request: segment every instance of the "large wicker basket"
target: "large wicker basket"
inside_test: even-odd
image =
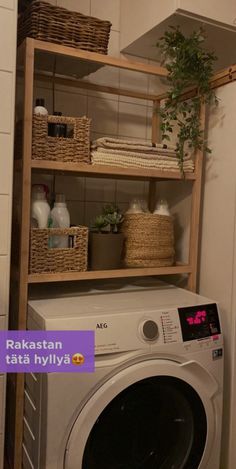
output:
[[[126,267],[152,267],[171,266],[174,262],[174,239],[173,220],[171,216],[159,215],[144,213],[142,214],[126,214],[123,224],[122,230],[125,236],[124,263]]]
[[[34,115],[33,119],[32,152],[32,159],[48,160],[66,162],[73,162],[77,163],[81,162],[90,163],[90,119],[86,118],[87,117],[76,118],[61,116],[48,116]],[[56,123],[65,124],[71,127],[73,134],[71,138],[59,137],[53,137],[48,135],[48,123]]]
[[[30,273],[38,273],[80,271],[87,271],[88,237],[88,227],[80,226],[66,229],[55,228],[49,229],[31,229],[30,252],[30,260],[29,269]],[[73,237],[73,247],[69,248],[50,248],[49,243],[50,237],[54,235],[68,235],[69,237]]]
[[[57,7],[42,1],[34,0],[19,17],[18,26],[18,41],[19,45],[26,37],[31,37],[40,40],[60,44],[67,46],[86,50],[103,54],[107,54],[108,44],[111,25],[110,21],[105,21],[59,7]]]

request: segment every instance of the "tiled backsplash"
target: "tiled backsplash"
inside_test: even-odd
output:
[[[18,0],[0,0],[0,7],[1,7],[12,10],[15,8],[15,2]],[[2,10],[1,13],[2,15]]]
[[[0,195],[5,195],[11,193],[12,161],[10,157],[9,159],[9,155],[12,155],[13,151],[13,141],[12,136],[13,135],[0,133],[0,189]]]
[[[14,103],[12,99],[14,91],[13,78],[12,72],[4,71],[0,70],[0,81],[1,85],[0,88],[0,100],[1,104],[0,121],[0,133],[11,133],[12,129],[12,106],[14,106]]]

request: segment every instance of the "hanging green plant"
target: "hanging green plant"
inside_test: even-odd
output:
[[[160,110],[162,136],[163,140],[170,140],[170,134],[173,133],[173,129],[177,126],[177,144],[176,151],[181,172],[183,172],[183,165],[184,157],[188,152],[193,150],[202,149],[210,153],[211,151],[207,146],[204,140],[204,134],[200,127],[200,110],[202,102],[208,103],[215,102],[217,105],[217,98],[211,87],[210,81],[213,75],[213,65],[216,58],[214,53],[205,51],[203,46],[205,38],[203,30],[195,31],[188,37],[184,36],[179,27],[170,27],[170,30],[166,31],[164,35],[157,44],[161,51],[163,59],[163,63],[168,71],[168,80],[170,87],[167,94],[167,98]],[[196,95],[192,98],[184,101],[182,96],[186,89],[196,87]]]

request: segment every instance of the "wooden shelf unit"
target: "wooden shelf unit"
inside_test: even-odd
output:
[[[56,172],[57,171],[78,174],[89,177],[110,177],[134,179],[153,180],[182,180],[183,178],[179,171],[167,171],[142,168],[144,169],[136,168],[128,168],[104,165],[97,165],[82,163],[59,162],[36,160],[31,160],[31,169],[44,170]],[[196,177],[195,173],[188,173],[184,176],[186,180],[195,180]]]
[[[140,179],[149,181],[149,205],[152,210],[155,202],[155,180],[182,180],[181,173],[174,171],[163,171],[144,169],[103,166],[35,160],[31,160],[33,103],[33,88],[35,72],[35,57],[38,52],[42,54],[50,54],[58,60],[63,56],[74,60],[83,61],[106,65],[163,77],[167,76],[167,71],[162,67],[130,61],[126,59],[118,59],[111,57],[27,38],[18,51],[18,65],[24,72],[24,108],[23,131],[23,159],[15,161],[15,177],[21,189],[21,194],[14,194],[17,198],[21,197],[21,221],[17,221],[17,214],[13,215],[13,244],[18,242],[18,260],[13,267],[11,285],[11,329],[26,329],[28,292],[29,285],[34,283],[71,281],[80,280],[146,276],[153,275],[187,274],[188,278],[188,288],[194,292],[196,288],[200,208],[202,168],[203,153],[199,150],[196,155],[195,170],[193,174],[186,174],[185,180],[192,182],[192,201],[190,227],[189,258],[188,265],[179,264],[171,267],[155,268],[120,269],[111,271],[77,272],[46,274],[28,274],[29,254],[30,210],[31,198],[31,177],[32,171],[60,172],[68,174],[79,174],[87,176]],[[12,382],[10,399],[11,411],[11,419],[9,431],[12,436],[9,446],[9,451],[12,469],[21,469],[23,422],[23,403],[24,379],[22,375],[17,375]],[[147,95],[133,91],[118,89],[117,94],[151,100],[153,108],[152,129],[152,141],[157,143],[159,135],[159,116],[157,111],[160,105],[160,101],[163,95]],[[75,78],[54,76],[53,79],[65,84],[75,82]],[[92,89],[114,93],[114,88],[101,86],[92,84]],[[205,124],[205,108],[202,104],[201,115],[201,124],[203,129]],[[53,77],[46,70],[39,71],[47,80]],[[78,86],[91,88],[91,84],[78,81]],[[14,231],[14,224],[18,228]]]
[[[142,276],[165,275],[184,274],[188,274],[192,272],[192,270],[190,266],[186,264],[179,264],[174,266],[168,267],[163,267],[135,268],[131,268],[111,270],[92,271],[78,272],[56,273],[28,274],[28,283],[32,284],[33,283],[58,282],[64,281],[87,280],[104,279],[113,278],[138,277]]]

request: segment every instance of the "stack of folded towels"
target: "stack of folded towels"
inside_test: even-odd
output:
[[[145,141],[134,141],[130,140],[106,137],[102,137],[94,141],[91,148],[91,160],[93,164],[97,164],[124,167],[131,167],[175,171],[179,170],[179,161],[176,155],[176,148],[171,145],[146,143]],[[183,172],[194,172],[194,163],[191,157],[187,155],[184,157],[183,166]]]

